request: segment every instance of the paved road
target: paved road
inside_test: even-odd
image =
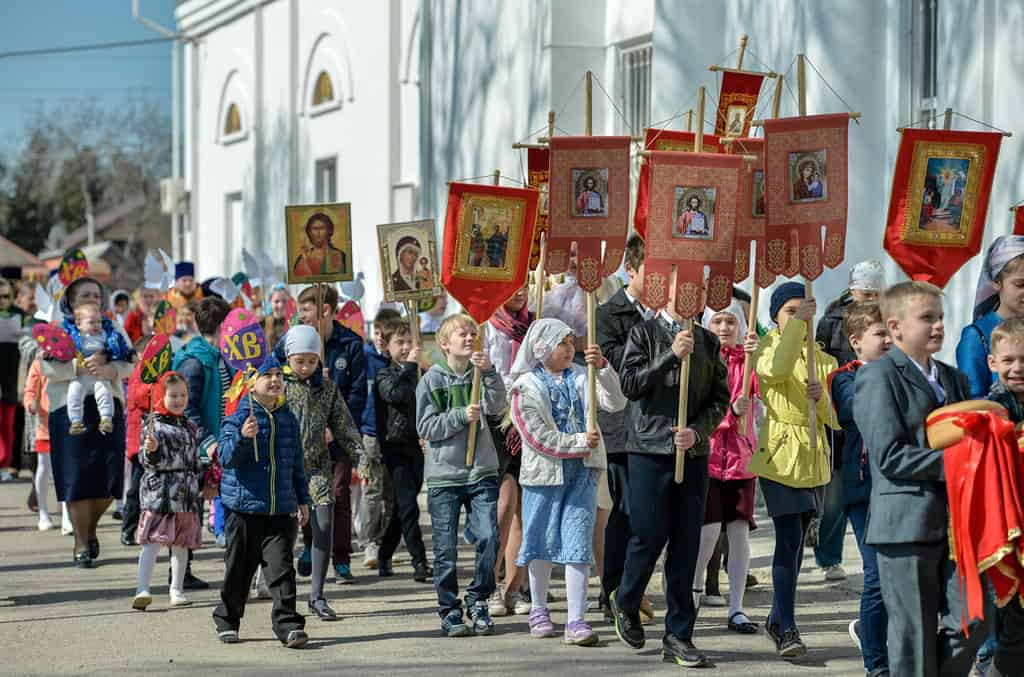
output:
[[[118,524],[107,516],[100,525],[101,558],[96,569],[80,571],[70,565],[72,540],[56,531],[38,533],[35,518],[24,508],[28,482],[0,484],[0,633],[5,645],[0,674],[19,675],[247,675],[494,675],[533,674],[570,675],[676,674],[681,669],[659,662],[661,623],[648,627],[648,647],[636,653],[623,646],[595,612],[591,618],[603,639],[597,648],[564,647],[559,639],[540,641],[528,637],[525,616],[497,619],[497,635],[483,638],[445,639],[439,637],[432,586],[413,583],[408,560],[396,566],[396,578],[384,580],[357,566],[357,585],[328,587],[333,605],[344,617],[334,624],[309,619],[310,644],[302,651],[285,650],[270,634],[269,602],[253,602],[242,624],[242,643],[224,647],[215,638],[210,615],[219,597],[216,588],[222,576],[222,553],[212,542],[196,556],[195,573],[214,584],[214,590],[190,594],[194,607],[166,610],[165,557],[158,563],[153,605],[145,614],[131,610],[138,550],[118,544]],[[842,584],[825,584],[808,557],[798,595],[797,618],[810,652],[799,663],[780,662],[765,636],[740,636],[725,630],[726,609],[704,609],[697,626],[696,641],[719,665],[707,675],[863,675],[859,655],[846,634],[847,622],[856,615],[860,582],[859,563],[851,531],[846,540],[846,563],[850,578]],[[753,571],[763,583],[768,581],[772,538],[769,521],[760,514],[761,528],[753,533]],[[767,584],[747,592],[747,610],[756,621],[763,621],[771,599]],[[559,581],[552,586],[559,600],[552,607],[555,622],[564,622],[564,592]],[[656,608],[663,608],[658,574],[651,585]],[[299,579],[300,600],[309,593],[308,579]],[[468,551],[461,553],[461,564],[469,562]]]

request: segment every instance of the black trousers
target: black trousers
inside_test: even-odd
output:
[[[140,487],[143,470],[141,463],[137,455],[130,459],[131,464],[130,479],[129,485],[122,510],[122,520],[121,529],[122,537],[134,541],[136,537],[136,532],[139,523],[141,510],[140,505]]]
[[[655,455],[629,453],[630,525],[632,529],[621,584],[616,593],[616,602],[627,614],[636,614],[660,554],[667,547],[665,570],[667,608],[665,618],[666,633],[682,639],[691,639],[696,618],[692,589],[705,507],[708,482],[707,458],[686,458],[683,484],[674,482],[675,454]]]
[[[612,507],[606,528],[602,587],[605,597],[620,586],[629,542],[631,535],[629,516],[629,453],[614,453],[607,456],[607,476],[612,502]]]
[[[225,509],[225,571],[221,594],[222,603],[213,611],[214,622],[218,631],[239,629],[253,577],[258,566],[262,563],[265,578],[273,599],[271,617],[274,634],[282,641],[286,641],[289,631],[304,629],[305,619],[296,611],[296,575],[293,563],[293,553],[297,532],[297,522],[292,515],[260,515],[235,512]]]
[[[384,447],[383,458],[391,479],[394,500],[389,523],[379,548],[378,559],[382,562],[391,560],[402,536],[410,554],[413,565],[425,565],[427,561],[426,551],[419,522],[420,512],[418,504],[418,495],[424,482],[424,458],[418,447],[412,455]]]
[[[997,630],[998,644],[994,659],[997,669],[1004,675],[1012,675],[1024,665],[1024,607],[1021,606],[1019,598],[1015,597],[1010,603],[996,612],[998,617]]]

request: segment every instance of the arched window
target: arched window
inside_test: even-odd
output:
[[[335,98],[333,84],[329,75],[326,71],[321,71],[318,75],[315,84],[312,101],[313,107],[334,101]]]
[[[236,135],[242,131],[242,124],[241,117],[238,106],[234,103],[230,103],[225,116],[223,132],[224,136]]]

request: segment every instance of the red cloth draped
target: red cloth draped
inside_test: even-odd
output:
[[[1014,221],[1013,234],[1018,235],[1024,235],[1024,205],[1014,207]]]
[[[715,134],[719,136],[744,137],[748,135],[753,118],[764,76],[758,73],[739,72],[732,70],[725,70],[722,75],[722,80],[716,117]],[[736,109],[743,109],[741,113]]]
[[[527,182],[530,187],[540,191],[534,236],[530,252],[530,269],[535,270],[540,262],[540,243],[542,236],[547,233],[549,220],[548,195],[548,189],[550,173],[550,150],[546,148],[529,148],[527,152],[528,175]]]
[[[963,441],[943,451],[950,516],[950,539],[962,593],[966,591],[966,612],[962,620],[965,632],[968,618],[982,618],[984,595],[980,574],[988,573],[996,594],[997,605],[1004,606],[1016,597],[1024,575],[1024,456],[1019,447],[1013,423],[990,412],[962,412],[935,419],[950,420],[965,433]]]

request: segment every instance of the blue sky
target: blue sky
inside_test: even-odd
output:
[[[25,121],[39,105],[53,106],[70,99],[93,98],[111,105],[127,97],[146,97],[158,101],[169,116],[171,108],[171,43],[129,48],[55,55],[0,58],[0,153],[8,156],[22,146]],[[159,35],[132,18],[130,0],[0,0],[0,53],[22,50],[152,38]],[[173,29],[174,0],[140,0],[142,14],[162,25]]]

